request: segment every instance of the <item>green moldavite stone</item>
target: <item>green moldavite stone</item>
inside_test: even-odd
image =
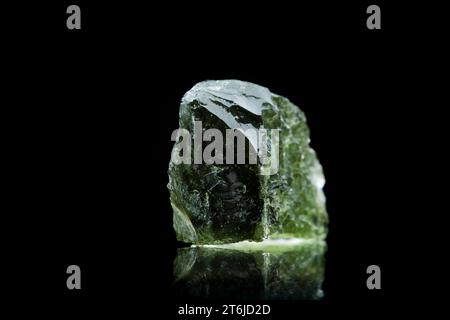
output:
[[[178,240],[188,243],[201,244],[215,244],[236,242],[245,240],[258,241],[265,239],[290,238],[325,238],[327,230],[327,215],[322,188],[325,182],[321,166],[314,151],[309,145],[309,131],[304,113],[288,99],[270,92],[267,88],[251,83],[235,80],[201,81],[183,96],[180,107],[179,127],[185,129],[192,134],[189,138],[179,136],[175,143],[169,167],[169,183],[170,199],[173,210],[173,223]],[[204,162],[195,164],[194,155],[199,146],[195,132],[198,121],[202,122],[201,133],[209,129],[217,129],[223,133],[223,164],[218,163],[208,164]],[[241,163],[226,161],[226,129],[235,129],[244,135],[246,151],[245,162]],[[266,153],[270,163],[264,162],[258,141],[265,141],[257,136],[250,134],[248,129],[265,129],[269,134],[277,129],[279,139],[273,133],[274,142],[278,142],[278,151],[274,144],[268,144]],[[184,157],[186,150],[181,147],[183,139],[190,139],[192,163],[176,163],[174,156]],[[203,137],[201,144],[202,150],[215,141],[214,137],[208,140]],[[249,149],[259,156],[256,164],[251,162]],[[237,155],[239,144],[236,138],[233,149]],[[272,156],[278,152],[278,158]]]

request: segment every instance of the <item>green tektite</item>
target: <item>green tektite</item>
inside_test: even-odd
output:
[[[222,131],[225,142],[226,129],[236,129],[244,132],[248,129],[278,129],[279,141],[278,148],[279,152],[277,170],[273,170],[274,174],[267,174],[267,166],[258,161],[255,165],[247,161],[243,164],[216,164],[175,164],[173,157],[178,152],[179,144],[175,144],[168,170],[170,199],[173,210],[173,223],[178,240],[188,243],[201,244],[215,244],[236,242],[245,240],[258,241],[281,238],[311,238],[322,239],[326,236],[328,220],[322,188],[325,182],[321,166],[314,151],[309,145],[309,131],[304,113],[286,98],[272,93],[266,88],[252,83],[235,80],[201,81],[183,96],[181,100],[179,126],[191,133],[191,145],[194,146],[194,129],[196,121],[202,121],[202,131],[213,128]],[[247,149],[255,145],[250,135],[245,136]],[[268,155],[276,151],[268,145]],[[209,142],[203,141],[203,146],[207,146]]]

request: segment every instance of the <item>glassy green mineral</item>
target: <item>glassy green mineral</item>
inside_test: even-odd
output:
[[[245,240],[260,241],[264,239],[291,238],[324,238],[327,231],[327,215],[322,188],[325,182],[321,166],[314,151],[309,145],[309,131],[304,113],[286,98],[272,93],[266,88],[252,83],[235,80],[201,81],[185,94],[181,102],[179,116],[179,127],[192,135],[178,135],[173,150],[168,172],[170,199],[173,210],[173,225],[179,241],[196,244],[216,244],[237,242]],[[211,144],[220,142],[216,136],[208,136],[208,129],[215,129],[222,133],[224,146],[216,148],[211,154],[218,157],[212,165],[194,158],[212,148]],[[225,138],[230,130],[242,135],[245,142],[245,160],[236,155],[243,149],[236,136],[230,147]],[[181,157],[193,159],[190,163],[178,161]],[[231,149],[236,154],[228,158]],[[223,155],[223,161],[216,161]],[[201,129],[196,125],[201,121]]]
[[[175,294],[181,297],[188,297],[218,299],[245,299],[256,300],[263,299],[272,300],[285,299],[306,300],[315,300],[323,297],[322,284],[324,277],[324,260],[325,244],[318,242],[299,244],[278,244],[267,245],[253,242],[247,244],[239,243],[231,245],[203,246],[178,249],[176,258],[174,262]]]

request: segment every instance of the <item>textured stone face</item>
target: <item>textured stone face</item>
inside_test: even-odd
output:
[[[254,150],[260,160],[258,139],[247,129],[277,129],[279,133],[278,149],[268,145],[268,154],[272,161],[268,167],[259,161],[255,164],[251,162],[247,153],[244,164],[193,164],[175,164],[174,155],[179,153],[179,145],[175,144],[169,168],[169,188],[173,214],[174,227],[178,240],[189,243],[203,244],[228,243],[246,240],[260,241],[267,238],[324,238],[326,234],[327,218],[324,195],[322,190],[324,179],[321,166],[314,152],[309,146],[309,132],[303,112],[286,98],[271,93],[268,89],[251,83],[233,80],[207,81],[199,83],[186,93],[181,102],[179,123],[180,127],[192,133],[190,146],[197,145],[194,135],[196,121],[201,121],[203,134],[207,129],[218,129],[225,138],[227,129],[238,129],[245,137],[247,150]],[[204,149],[210,142],[204,141],[199,145]],[[271,157],[277,150],[278,158]],[[234,150],[239,146],[236,142]]]

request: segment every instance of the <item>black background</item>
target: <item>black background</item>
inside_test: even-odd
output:
[[[404,10],[378,1],[382,11],[382,30],[366,29],[366,9],[369,4],[318,3],[314,5],[280,1],[273,4],[229,2],[167,3],[163,5],[76,1],[82,12],[82,30],[67,30],[65,10],[70,3],[62,1],[55,4],[36,4],[16,9],[20,13],[11,26],[21,35],[11,35],[13,52],[6,60],[14,70],[9,77],[14,103],[13,114],[7,120],[15,128],[8,133],[15,138],[12,155],[14,181],[9,189],[14,196],[14,225],[19,231],[14,238],[23,243],[15,261],[22,276],[13,280],[19,296],[30,296],[37,305],[61,316],[78,315],[141,314],[148,317],[158,312],[174,318],[178,307],[187,301],[174,301],[172,291],[172,267],[177,245],[171,223],[171,212],[167,188],[167,167],[172,146],[169,135],[177,128],[179,102],[183,94],[199,81],[210,79],[240,79],[266,86],[273,92],[286,96],[305,111],[312,134],[311,138],[325,171],[327,204],[330,218],[324,300],[316,302],[270,302],[274,317],[289,314],[305,317],[314,315],[379,316],[388,308],[401,306],[399,296],[405,294],[406,275],[404,258],[405,237],[396,230],[412,211],[404,211],[401,181],[405,181],[409,171],[403,153],[408,146],[408,115],[411,107],[403,102],[404,87],[411,71],[407,48],[411,31],[403,22]],[[80,265],[82,272],[82,291],[69,291],[66,287],[66,267],[72,264]],[[367,290],[366,285],[366,267],[372,264],[380,265],[382,272],[382,290]],[[196,301],[196,305],[210,305],[208,301]],[[354,306],[362,306],[365,311],[358,311]]]

